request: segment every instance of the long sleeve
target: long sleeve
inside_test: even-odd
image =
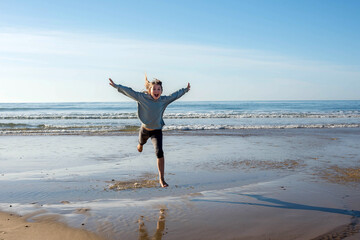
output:
[[[169,104],[174,101],[178,99],[184,95],[184,94],[188,92],[188,89],[187,88],[183,88],[169,95],[164,97],[167,104]]]
[[[115,85],[117,86],[118,92],[119,92],[130,98],[131,98],[136,101],[139,101],[141,97],[143,94],[144,93],[134,91],[133,89],[125,86],[123,86],[119,84]]]

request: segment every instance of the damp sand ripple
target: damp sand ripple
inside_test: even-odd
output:
[[[247,169],[270,170],[294,170],[303,167],[307,165],[303,162],[304,161],[287,159],[287,160],[280,161],[254,160],[241,160],[225,161],[221,161],[215,164],[210,164],[206,163],[201,166],[199,164],[198,168],[199,167],[212,170],[218,170],[241,169]]]
[[[356,183],[360,182],[360,167],[350,167],[344,168],[346,167],[340,167],[336,165],[332,166],[331,166],[324,170],[320,171],[320,176],[328,181],[335,183],[343,184],[352,183]]]
[[[157,175],[153,174],[144,174],[137,179],[133,179],[124,181],[119,181],[113,180],[106,183],[111,183],[108,188],[108,189],[118,191],[128,190],[132,190],[144,188],[154,188],[158,186],[159,182],[157,178]]]

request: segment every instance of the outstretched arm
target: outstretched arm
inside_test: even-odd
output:
[[[118,91],[126,96],[131,98],[136,101],[139,101],[142,95],[142,93],[134,91],[134,90],[128,87],[120,85],[121,84],[116,84],[111,80],[113,79],[109,78],[110,83],[109,84],[113,87],[117,89]]]
[[[186,88],[183,88],[175,92],[168,96],[165,96],[165,98],[167,102],[167,104],[169,104],[174,101],[181,97],[190,90],[190,84],[189,82]]]

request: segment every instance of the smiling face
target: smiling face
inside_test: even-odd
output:
[[[150,94],[154,100],[155,100],[159,99],[162,93],[162,89],[161,85],[157,84],[153,85],[150,89],[149,88]]]

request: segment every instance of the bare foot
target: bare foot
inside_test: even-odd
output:
[[[170,186],[165,182],[164,178],[160,178],[159,182],[162,188],[163,187],[164,188]]]
[[[142,152],[143,148],[143,145],[138,144],[137,146],[137,150],[140,152]]]

